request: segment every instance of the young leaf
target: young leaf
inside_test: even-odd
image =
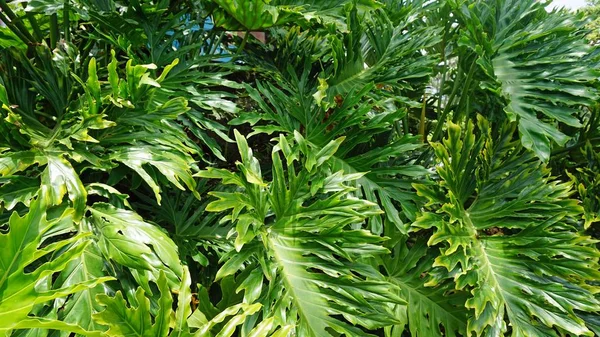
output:
[[[172,298],[165,273],[161,273],[158,279],[157,283],[160,293],[159,304],[156,316],[152,319],[149,299],[145,297],[144,291],[139,287],[135,293],[137,307],[132,306],[128,306],[120,291],[116,293],[114,297],[103,294],[96,295],[96,299],[101,306],[106,308],[99,313],[93,315],[93,319],[99,324],[108,326],[109,328],[106,332],[106,336],[113,337],[131,336],[164,337],[168,336],[169,328],[169,321],[172,310]]]

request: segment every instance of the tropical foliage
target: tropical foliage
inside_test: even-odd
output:
[[[31,337],[88,336],[300,337],[409,336],[600,336],[600,273],[598,244],[600,216],[600,61],[588,18],[580,13],[546,9],[546,3],[535,0],[321,0],[74,0],[0,1],[0,336]]]

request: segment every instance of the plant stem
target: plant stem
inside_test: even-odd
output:
[[[34,32],[35,38],[37,42],[42,42],[44,38],[44,36],[40,28],[36,18],[34,14],[30,12],[26,12],[26,16],[32,27]],[[23,7],[27,7],[25,3],[23,3]]]
[[[12,10],[8,5],[5,0],[0,0],[0,8],[4,13],[8,20],[4,20],[8,27],[12,26],[18,30],[20,34],[17,34],[12,28],[11,30],[16,34],[26,43],[31,44],[35,43],[35,40],[31,34],[30,34],[28,29],[24,26],[19,17],[16,16]]]
[[[570,152],[573,150],[578,149],[586,145],[587,141],[600,141],[600,137],[593,137],[577,143],[572,146],[563,148],[555,151],[551,153],[551,157],[558,155],[559,155]]]
[[[21,40],[25,43],[30,43],[26,36],[25,36],[13,25],[12,25],[10,20],[0,11],[0,21],[6,23],[7,28],[8,28]]]
[[[59,36],[59,29],[58,18],[56,13],[55,13],[51,15],[50,20],[50,48],[55,50]]]
[[[426,142],[425,125],[426,119],[425,121],[426,113],[427,94],[425,93],[423,96],[423,100],[421,112],[419,129],[419,133],[422,137],[422,142],[424,143]]]
[[[455,84],[452,92],[445,107],[441,117],[438,121],[436,128],[432,137],[432,141],[437,141],[441,134],[444,123],[446,118],[449,113],[450,109],[458,91],[460,81],[459,81],[458,74],[455,80]],[[474,60],[470,67],[469,72],[467,76],[467,79],[463,88],[461,97],[459,101],[459,106],[463,99],[463,95],[464,96],[468,95],[465,92],[469,91],[470,84],[469,75],[472,79],[476,64]]]
[[[238,56],[241,54],[245,47],[250,35],[251,35],[249,31],[246,31],[243,39],[242,42],[238,48],[235,55]]]
[[[447,73],[446,48],[446,44],[448,25],[448,20],[446,20],[446,22],[444,26],[444,33],[442,41],[442,45],[441,56],[443,64],[442,67],[442,77],[440,82],[440,86],[438,90],[438,100],[437,104],[438,106],[437,108],[438,114],[441,110],[442,98],[442,94],[443,92],[446,79]]]
[[[464,100],[469,98],[471,96],[469,95],[462,94],[459,100],[457,111],[459,113],[455,113],[453,117],[453,122],[457,122],[460,116],[460,113],[463,109],[462,110]],[[464,88],[468,90],[470,87],[472,80],[475,68],[475,66],[476,62],[473,62],[469,70],[469,72],[465,81]],[[465,117],[468,118],[468,111],[465,111]]]
[[[65,0],[63,11],[63,24],[64,36],[64,40],[68,42],[70,41],[70,19],[69,15],[70,9],[70,5],[69,0]]]

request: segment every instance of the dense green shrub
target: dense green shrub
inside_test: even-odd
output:
[[[548,10],[537,0],[316,0],[74,0],[0,1],[0,301],[0,336],[270,336],[274,337],[379,336],[592,336],[600,334],[600,274],[597,242],[600,207],[600,119],[598,103],[598,50],[584,38],[589,35],[583,15]]]

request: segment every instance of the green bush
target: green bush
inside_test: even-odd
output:
[[[408,336],[600,336],[598,224],[600,220],[600,124],[598,88],[598,49],[584,37],[589,36],[584,15],[546,9],[538,0],[312,0],[74,0],[0,1],[0,332],[1,336],[216,336],[271,337]]]

